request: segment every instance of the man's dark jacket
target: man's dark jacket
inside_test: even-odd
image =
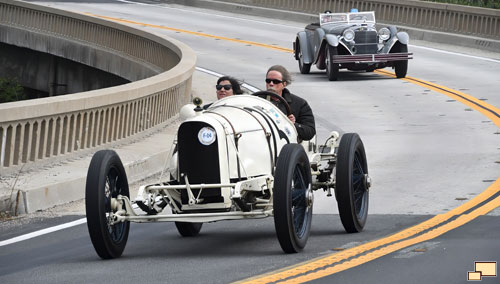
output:
[[[316,134],[314,117],[311,109],[306,100],[291,93],[288,89],[284,88],[282,92],[283,98],[287,101],[290,106],[292,113],[296,117],[295,127],[298,133],[299,138],[303,140],[310,140]],[[286,114],[286,107],[280,103],[276,105],[282,112]]]

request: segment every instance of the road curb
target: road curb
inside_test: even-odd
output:
[[[55,166],[46,168],[34,173],[29,172],[20,174],[19,180],[8,193],[0,195],[0,212],[10,212],[14,215],[29,213],[82,199],[85,197],[85,188],[87,171],[91,158],[91,154],[77,160],[68,162],[63,162]],[[128,177],[129,183],[133,183],[145,179],[162,171],[172,142],[175,136],[167,132],[173,132],[169,129],[175,126],[175,121],[166,126],[161,130],[144,139],[147,142],[135,142],[115,148],[122,159]],[[147,147],[147,144],[156,143],[149,137],[160,136],[163,144],[169,146],[160,151],[151,152],[146,156],[137,157],[134,153],[134,148]],[[51,176],[57,176],[44,184],[42,175]],[[38,184],[34,184],[29,180],[32,179],[43,180]]]

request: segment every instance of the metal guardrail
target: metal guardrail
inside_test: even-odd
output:
[[[333,12],[347,12],[352,8],[356,8],[361,11],[376,11],[377,22],[399,25],[414,28],[459,34],[477,37],[500,40],[500,10],[473,7],[420,1],[402,0],[396,2],[389,0],[298,0],[218,0],[220,1],[267,8],[305,13],[311,13],[315,14],[329,10]]]
[[[98,148],[138,137],[143,134],[165,126],[177,114],[180,107],[189,101],[193,74],[197,57],[189,47],[173,39],[158,36],[114,23],[88,16],[22,2],[0,0],[0,26],[8,26],[87,45],[93,48],[110,50],[124,58],[136,62],[142,62],[146,65],[154,65],[164,72],[152,77],[116,87],[55,97],[0,104],[0,176],[13,173],[18,170],[41,166],[61,159],[66,159],[92,151]],[[98,62],[100,58],[89,58]]]

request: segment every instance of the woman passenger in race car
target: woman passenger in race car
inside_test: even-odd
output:
[[[217,99],[221,99],[228,96],[239,94],[243,94],[243,93],[238,82],[235,78],[228,76],[222,76],[224,77],[220,77],[217,81],[216,89]]]
[[[218,100],[219,100],[226,97],[239,94],[243,94],[243,92],[237,79],[234,78],[229,76],[222,76],[217,80],[216,89],[216,95]],[[211,104],[211,103],[204,106],[202,108],[207,109]]]
[[[287,101],[290,106],[292,114],[288,116],[291,122],[294,123],[299,138],[303,140],[309,140],[313,138],[316,132],[315,129],[315,123],[312,111],[306,100],[302,99],[302,98],[291,93],[286,87],[291,84],[291,76],[287,70],[282,65],[274,65],[269,68],[266,74],[266,89],[283,97]],[[273,101],[283,113],[286,113],[284,105],[275,100]]]

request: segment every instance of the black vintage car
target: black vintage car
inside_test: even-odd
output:
[[[397,78],[405,78],[407,71],[408,59],[412,59],[412,53],[408,53],[408,46],[409,37],[406,32],[398,32],[395,26],[382,27],[377,31],[375,19],[375,12],[331,13],[323,13],[319,15],[319,22],[306,26],[304,31],[299,32],[294,43],[294,57],[299,63],[299,69],[302,74],[308,74],[313,63],[318,69],[325,70],[330,81],[337,80],[339,69],[374,71],[376,69],[388,67],[393,67]]]

